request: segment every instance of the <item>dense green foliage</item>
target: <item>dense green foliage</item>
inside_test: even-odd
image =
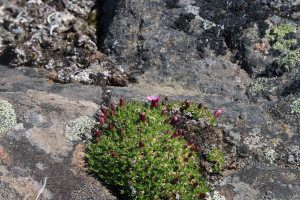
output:
[[[135,102],[130,102],[116,108],[112,105],[110,110],[103,110],[102,118],[95,128],[96,135],[95,142],[88,146],[88,150],[87,159],[90,171],[103,181],[118,188],[120,192],[129,198],[142,200],[153,199],[187,199],[185,200],[201,199],[209,190],[205,181],[200,172],[199,161],[197,154],[198,149],[192,140],[188,141],[184,140],[182,134],[182,130],[174,131],[174,124],[180,119],[175,116],[176,110],[185,110],[199,117],[206,118],[212,122],[216,121],[214,115],[207,108],[198,107],[194,104],[188,104],[171,103],[163,106],[156,104],[155,108],[146,104]]]

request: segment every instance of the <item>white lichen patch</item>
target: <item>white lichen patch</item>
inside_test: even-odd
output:
[[[272,149],[270,150],[266,153],[266,158],[270,164],[274,164],[274,163],[276,159],[276,154],[275,150]]]
[[[82,138],[83,137],[87,139],[92,139],[91,130],[93,126],[94,126],[96,122],[93,118],[86,116],[82,116],[70,121],[65,127],[64,133],[67,139],[71,140],[72,141],[81,140]]]
[[[12,105],[7,101],[5,100],[0,100],[0,134],[12,129],[17,123],[16,115]]]
[[[205,198],[208,200],[226,200],[226,198],[225,197],[220,195],[218,191],[214,191],[212,195],[211,195],[208,193],[206,193],[207,197]]]
[[[293,101],[291,105],[290,104],[291,109],[291,113],[293,114],[300,113],[300,98],[296,99],[298,100]]]

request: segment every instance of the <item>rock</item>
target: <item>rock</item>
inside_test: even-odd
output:
[[[93,116],[97,109],[101,99],[102,88],[98,86],[88,86],[75,84],[61,85],[50,82],[47,79],[43,78],[45,71],[28,68],[11,69],[5,66],[0,66],[0,78],[1,82],[0,99],[0,116],[1,120],[0,127],[1,132],[0,147],[0,199],[13,199],[36,198],[44,183],[47,184],[40,196],[41,199],[55,199],[59,198],[68,199],[86,199],[87,197],[95,199],[116,199],[99,183],[95,183],[95,179],[87,176],[83,168],[78,168],[78,163],[84,163],[84,152],[85,148],[73,149],[78,143],[82,133],[87,138],[92,137],[90,127],[88,132],[85,128],[96,122]],[[81,153],[81,157],[77,156]],[[75,137],[76,141],[72,140]]]

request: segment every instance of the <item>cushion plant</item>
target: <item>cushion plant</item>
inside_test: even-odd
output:
[[[199,160],[197,153],[198,149],[192,140],[188,141],[184,140],[182,135],[184,131],[175,129],[176,124],[180,119],[173,110],[183,109],[198,118],[205,118],[214,123],[216,117],[220,114],[213,114],[201,104],[199,106],[188,101],[182,104],[170,103],[163,105],[158,104],[159,97],[148,97],[151,102],[151,106],[145,103],[131,102],[126,102],[122,97],[119,106],[111,105],[110,109],[102,108],[102,112],[99,116],[99,122],[95,127],[95,133],[94,142],[88,146],[87,160],[89,169],[93,173],[104,182],[115,187],[128,198],[144,200],[149,199],[184,199],[189,200],[205,198],[205,193],[209,191],[207,184],[200,171]]]

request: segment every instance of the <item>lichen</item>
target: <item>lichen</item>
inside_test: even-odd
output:
[[[279,63],[280,64],[285,66],[288,68],[293,68],[296,66],[300,59],[300,50],[291,48],[293,44],[297,44],[298,42],[294,35],[296,34],[297,30],[297,26],[291,23],[281,23],[277,25],[272,27],[266,31],[266,38],[272,45],[271,44],[272,49],[279,51],[281,54],[277,59]]]
[[[267,79],[265,78],[257,78],[257,79],[253,81],[251,85],[249,90],[251,91],[249,92],[256,93],[257,93],[265,90],[264,85],[266,82],[267,84]]]
[[[291,108],[291,113],[294,114],[300,113],[300,98],[296,99],[295,102],[294,100],[290,106]]]
[[[12,129],[17,123],[16,115],[12,105],[7,101],[5,100],[0,100],[0,134]]]
[[[81,140],[82,138],[86,138],[87,140],[92,139],[92,137],[90,133],[91,128],[95,125],[96,121],[92,118],[87,116],[81,116],[71,121],[65,126],[65,128],[64,133],[67,139],[71,140],[72,141]],[[87,131],[88,130],[90,131]]]
[[[208,194],[210,193],[206,193],[207,197],[206,196],[206,200],[226,200],[226,198],[225,197],[220,195],[218,191],[214,191],[213,194],[213,195]]]
[[[270,150],[266,153],[266,158],[270,164],[273,164],[276,159],[276,154],[275,150],[272,149]]]

